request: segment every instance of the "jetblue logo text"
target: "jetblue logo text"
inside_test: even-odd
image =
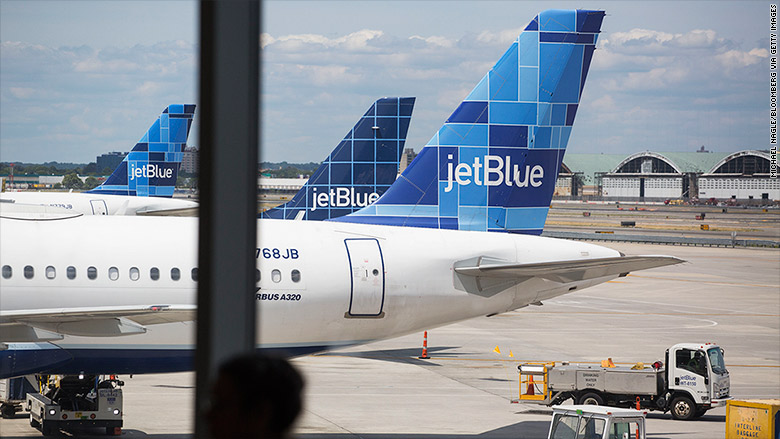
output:
[[[131,162],[130,167],[129,178],[131,181],[138,177],[149,178],[155,178],[170,179],[173,175],[173,168],[164,168],[154,164],[149,164],[138,166]]]
[[[503,157],[491,155],[484,156],[484,163],[480,162],[480,157],[474,158],[473,164],[461,163],[454,166],[452,153],[448,157],[447,170],[448,174],[445,192],[451,192],[454,183],[461,185],[470,185],[472,181],[475,185],[498,186],[502,185],[511,186],[516,186],[520,188],[541,186],[543,182],[544,170],[541,165],[525,165],[525,172],[521,172],[521,165],[512,165],[510,156]]]
[[[356,193],[354,188],[339,187],[330,189],[328,193],[322,192],[317,194],[317,188],[313,187],[313,206],[310,211],[314,211],[321,207],[365,207],[373,203],[379,198],[379,194],[375,193]]]

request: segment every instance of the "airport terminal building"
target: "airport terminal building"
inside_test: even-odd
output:
[[[780,201],[780,180],[770,178],[770,157],[767,151],[745,150],[733,153],[691,152],[661,152],[645,151],[625,156],[614,154],[566,154],[556,189],[556,196],[566,198],[590,197],[607,200],[646,201],[660,201],[672,199],[729,200],[753,201],[759,204],[769,204]]]

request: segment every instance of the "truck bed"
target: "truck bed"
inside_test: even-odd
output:
[[[644,395],[656,395],[659,388],[663,388],[664,369],[656,369],[648,368],[635,370],[628,367],[614,367],[610,368],[590,365],[566,365],[564,366],[555,366],[549,371],[548,382],[549,389],[553,391],[581,391],[591,389],[604,393]]]

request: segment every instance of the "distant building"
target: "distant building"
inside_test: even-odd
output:
[[[124,159],[127,154],[126,152],[111,152],[96,157],[96,168],[98,172],[102,173],[106,169],[110,169],[109,173],[113,172],[119,165]]]
[[[184,149],[181,167],[181,171],[192,174],[197,173],[199,169],[199,150],[195,147],[188,147]]]
[[[626,156],[621,154],[566,154],[562,164],[555,190],[556,197],[574,198],[582,196],[625,201],[662,201],[668,199],[707,199],[714,198],[720,200],[761,200],[760,203],[767,204],[780,200],[780,180],[770,178],[771,155],[766,151],[746,150],[732,153],[705,152],[698,150],[694,152],[664,152],[644,151]]]
[[[402,173],[406,168],[414,159],[417,155],[413,148],[405,148],[401,157],[399,164],[399,173]]]
[[[111,152],[97,156],[96,161],[96,169],[100,172],[107,168],[113,171],[124,159],[128,153],[124,152]]]

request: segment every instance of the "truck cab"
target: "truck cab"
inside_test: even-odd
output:
[[[642,411],[602,406],[586,405],[574,405],[570,406],[558,406],[553,409],[553,417],[547,439],[646,439],[645,422],[646,411]]]
[[[667,351],[666,356],[668,384],[670,403],[669,407],[674,417],[678,419],[688,419],[703,415],[708,409],[725,405],[729,398],[730,386],[730,378],[724,362],[723,351],[719,346],[711,343],[700,344],[688,343],[681,343],[670,347]]]

